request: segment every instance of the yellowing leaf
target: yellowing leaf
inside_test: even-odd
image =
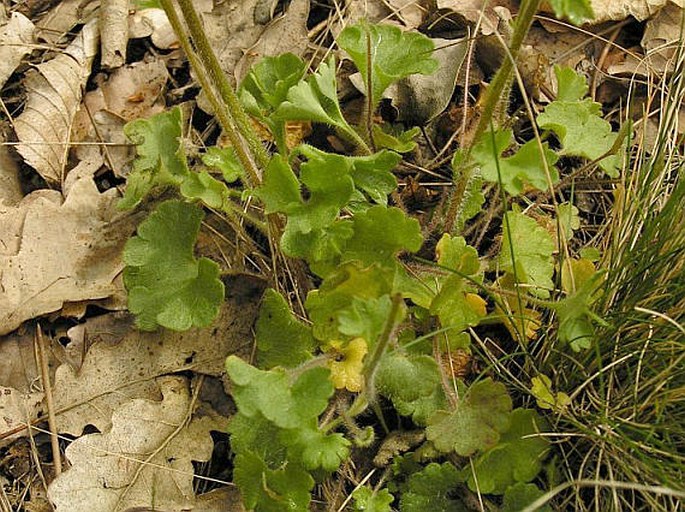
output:
[[[569,260],[565,260],[562,267],[562,289],[567,293],[572,293],[581,288],[596,272],[596,270],[593,263],[587,259],[571,259]]]
[[[535,396],[538,406],[542,409],[560,409],[566,407],[571,401],[569,396],[562,392],[555,393],[552,388],[551,380],[545,373],[532,378],[531,393]]]
[[[478,295],[473,293],[465,293],[465,300],[471,309],[477,313],[481,317],[486,315],[486,301]]]
[[[362,338],[355,338],[348,343],[344,348],[341,342],[332,342],[331,345],[341,353],[344,358],[340,361],[333,361],[329,364],[331,372],[330,377],[336,389],[346,389],[352,392],[360,392],[364,384],[364,379],[362,374],[363,366],[362,360],[368,351],[367,342]]]

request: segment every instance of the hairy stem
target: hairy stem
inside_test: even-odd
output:
[[[476,143],[491,124],[493,116],[505,93],[516,63],[516,59],[525,37],[529,30],[540,4],[542,0],[523,0],[515,24],[508,51],[500,67],[486,90],[479,121],[472,140]],[[462,208],[466,192],[469,188],[474,176],[474,169],[466,165],[462,170],[461,183],[454,188],[448,199],[448,204],[446,214],[445,231],[451,233],[455,226],[457,219]],[[467,153],[471,151],[472,145],[467,149]],[[463,161],[468,162],[468,157]]]

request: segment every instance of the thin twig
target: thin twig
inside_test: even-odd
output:
[[[49,373],[47,351],[40,324],[36,326],[36,333],[35,342],[37,350],[36,350],[38,358],[37,363],[40,368],[41,376],[48,412],[48,422],[50,433],[51,447],[53,458],[55,476],[59,476],[62,470],[61,455],[56,420],[55,406],[54,404]]]

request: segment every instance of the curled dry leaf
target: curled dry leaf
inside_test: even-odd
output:
[[[16,207],[0,206],[0,282],[3,292],[0,296],[0,334],[5,334],[17,328],[24,321],[43,314],[59,310],[65,302],[107,298],[118,291],[113,281],[122,269],[121,253],[125,242],[134,229],[135,217],[123,216],[115,208],[119,193],[113,189],[101,194],[91,179],[81,179],[73,185],[64,203],[58,191],[40,190],[29,195]]]
[[[83,29],[69,47],[61,54],[28,72],[25,81],[28,97],[24,112],[13,122],[19,143],[17,149],[26,162],[30,165],[49,182],[60,184],[63,180],[68,147],[73,120],[80,103],[83,89],[90,74],[91,64],[97,52],[98,31],[96,22],[89,22]]]
[[[207,461],[211,458],[213,442],[209,431],[223,431],[227,420],[208,410],[202,415],[192,416],[192,400],[187,379],[182,377],[164,377],[157,380],[163,396],[162,402],[140,399],[128,400],[113,413],[111,430],[104,433],[85,435],[74,441],[65,451],[71,467],[54,480],[48,490],[48,495],[58,512],[109,512],[122,511],[134,507],[144,507],[172,512],[192,509],[195,501],[193,461]]]
[[[100,26],[102,55],[101,59],[103,67],[108,68],[117,68],[124,64],[126,60],[126,51],[128,40],[128,0],[102,0],[99,17]]]
[[[57,409],[68,409],[57,417],[59,431],[79,436],[86,425],[91,424],[103,432],[109,429],[112,412],[131,398],[158,398],[159,390],[155,378],[161,375],[190,369],[207,375],[218,376],[223,373],[226,356],[248,348],[251,338],[251,329],[256,317],[258,305],[257,297],[251,302],[240,302],[229,299],[224,303],[216,320],[209,328],[188,330],[184,332],[162,331],[149,333],[130,331],[117,345],[102,341],[92,345],[78,371],[68,364],[61,365],[57,370],[54,382],[54,395]]]
[[[129,21],[129,37],[133,39],[147,37],[151,37],[151,41],[157,48],[166,49],[177,48],[179,44],[178,39],[163,9],[157,8],[150,8],[137,11],[130,16]]]
[[[54,7],[41,19],[37,26],[37,37],[51,44],[55,44],[59,42],[79,24],[84,24],[91,18],[93,14],[100,6],[100,2],[93,0],[65,0],[54,3]]]
[[[31,43],[33,43],[35,27],[32,22],[22,14],[15,12],[4,26],[0,27],[0,88],[2,88],[9,77],[20,63],[23,57],[27,54],[31,52]]]

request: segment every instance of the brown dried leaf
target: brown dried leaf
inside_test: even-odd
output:
[[[126,60],[126,52],[128,40],[128,0],[102,0],[99,15],[102,55],[101,59],[103,68],[116,68],[122,66]]]
[[[37,66],[26,75],[25,83],[28,93],[28,99],[24,111],[14,122],[15,131],[20,142],[17,149],[24,159],[30,165],[49,182],[62,183],[64,176],[64,168],[73,120],[80,103],[83,89],[90,74],[90,70],[93,59],[97,52],[98,31],[96,22],[89,22],[73,42],[64,52],[51,60]]]
[[[7,23],[0,28],[0,88],[2,88],[9,77],[20,63],[24,56],[32,51],[31,45],[34,41],[34,34],[35,28],[32,22],[22,14],[15,12]]]
[[[0,134],[0,204],[4,203],[7,206],[19,204],[23,196],[19,175],[19,169],[15,160],[10,154],[8,146],[2,145],[5,141],[5,137]]]
[[[27,435],[27,430],[20,430],[8,436],[7,433],[26,426],[28,422],[38,417],[42,408],[43,392],[20,392],[16,388],[0,386],[0,434],[6,434],[0,441],[0,446],[4,446],[13,440]]]
[[[139,399],[129,400],[113,413],[111,430],[105,433],[86,435],[74,441],[66,450],[66,455],[72,467],[55,479],[49,487],[48,494],[58,512],[109,512],[122,511],[132,507],[145,507],[172,512],[191,509],[195,501],[193,461],[207,461],[211,458],[213,442],[209,431],[224,431],[227,420],[207,410],[203,416],[188,417],[193,406],[187,379],[180,377],[166,377],[157,379],[163,395],[162,402]]]
[[[591,23],[598,23],[611,20],[617,21],[625,19],[629,16],[635,17],[638,21],[642,21],[654,15],[662,8],[671,2],[681,7],[685,7],[685,0],[632,0],[628,1],[622,0],[590,0],[595,17]]]
[[[37,25],[37,32],[38,38],[46,41],[52,44],[56,44],[76,26],[80,24],[85,24],[91,17],[95,10],[99,8],[100,2],[93,0],[65,0],[54,3],[56,4],[44,17],[42,17]]]
[[[0,286],[4,292],[0,295],[0,335],[14,330],[24,321],[43,314],[59,310],[65,302],[106,298],[117,292],[117,286],[113,281],[122,269],[121,253],[125,242],[134,229],[135,218],[118,213],[114,207],[118,199],[118,192],[113,189],[101,194],[91,179],[81,179],[73,185],[64,203],[58,191],[40,190],[29,195],[16,207],[0,206]]]
[[[226,301],[220,311],[219,316],[209,329],[192,329],[186,332],[163,331],[151,333],[132,331],[117,344],[102,342],[92,345],[85,357],[80,370],[76,371],[67,363],[58,368],[55,376],[54,393],[57,409],[69,409],[57,417],[59,431],[79,435],[87,424],[93,425],[101,431],[109,430],[112,412],[131,398],[156,398],[160,394],[154,378],[170,373],[186,370],[217,376],[223,374],[225,357],[230,354],[247,349],[251,339],[251,329],[257,314],[258,298],[251,302]]]

